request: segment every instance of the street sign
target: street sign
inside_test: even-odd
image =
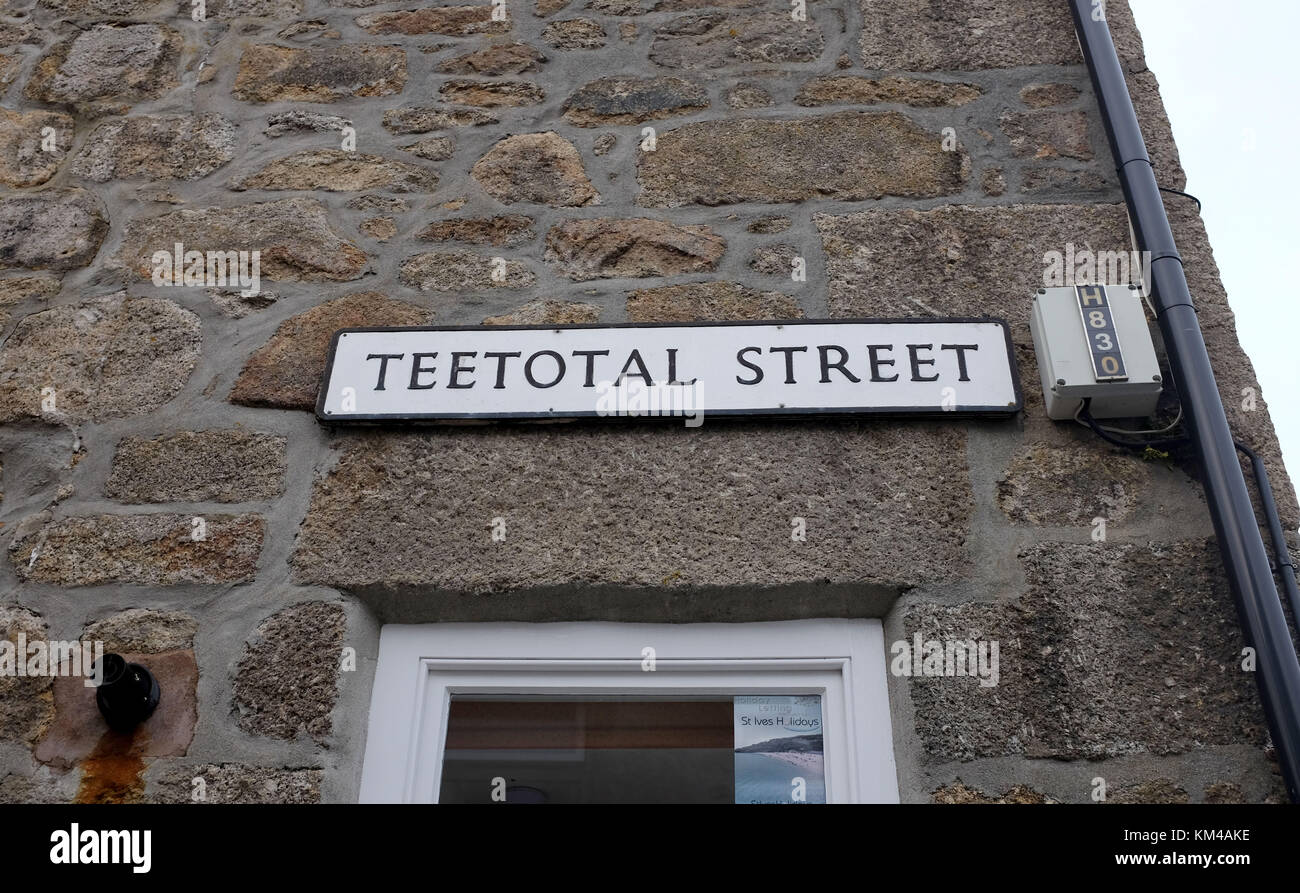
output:
[[[1022,408],[1020,391],[1008,326],[995,319],[874,320],[497,327],[345,328],[334,335],[317,405],[317,417],[324,423],[403,421],[446,422],[676,416],[690,420],[708,415],[729,416],[1012,414]]]

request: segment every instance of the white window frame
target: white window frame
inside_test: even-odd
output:
[[[390,624],[382,627],[359,798],[361,802],[437,803],[448,710],[452,694],[591,695],[628,693],[637,695],[816,694],[822,695],[827,801],[835,803],[898,803],[899,797],[894,758],[882,626],[878,619],[822,619],[736,624],[515,623]],[[654,671],[644,669],[644,648],[654,647]]]

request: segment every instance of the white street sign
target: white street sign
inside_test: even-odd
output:
[[[335,333],[317,405],[317,418],[329,423],[399,420],[445,421],[659,416],[853,414],[1012,414],[1021,408],[1021,398],[1007,323],[990,319],[925,319],[909,320],[544,327],[359,328]]]

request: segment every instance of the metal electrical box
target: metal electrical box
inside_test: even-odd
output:
[[[1053,420],[1073,419],[1085,398],[1091,398],[1089,413],[1095,418],[1146,418],[1154,413],[1162,388],[1161,374],[1139,291],[1127,286],[1077,286],[1044,289],[1034,297],[1031,327],[1048,415]]]

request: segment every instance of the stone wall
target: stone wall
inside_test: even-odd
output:
[[[883,616],[887,643],[914,636],[998,639],[1002,681],[890,677],[900,787],[905,801],[1090,801],[1102,777],[1110,800],[1265,800],[1283,796],[1194,468],[1187,458],[1121,455],[1078,427],[1046,421],[1026,319],[1049,251],[1129,249],[1122,199],[1064,2],[1040,0],[808,0],[803,21],[781,0],[505,0],[503,22],[488,5],[373,4],[362,0],[208,0],[201,20],[177,0],[0,0],[0,628],[10,637],[98,640],[151,666],[163,681],[164,706],[134,738],[100,734],[92,699],[78,681],[0,677],[0,800],[63,801],[348,801],[356,798],[379,626],[386,621],[490,620],[764,620],[822,616]],[[340,326],[729,320],[937,315],[997,315],[1012,321],[1027,408],[1015,421],[728,423],[355,432],[321,428],[311,413],[329,335]],[[1266,456],[1289,530],[1300,513],[1195,206],[1174,195],[1168,202],[1234,431]],[[1168,122],[1126,4],[1107,8],[1162,185],[1184,185]],[[154,251],[260,251],[263,290],[154,284]],[[806,518],[806,541],[791,539],[791,518]]]

